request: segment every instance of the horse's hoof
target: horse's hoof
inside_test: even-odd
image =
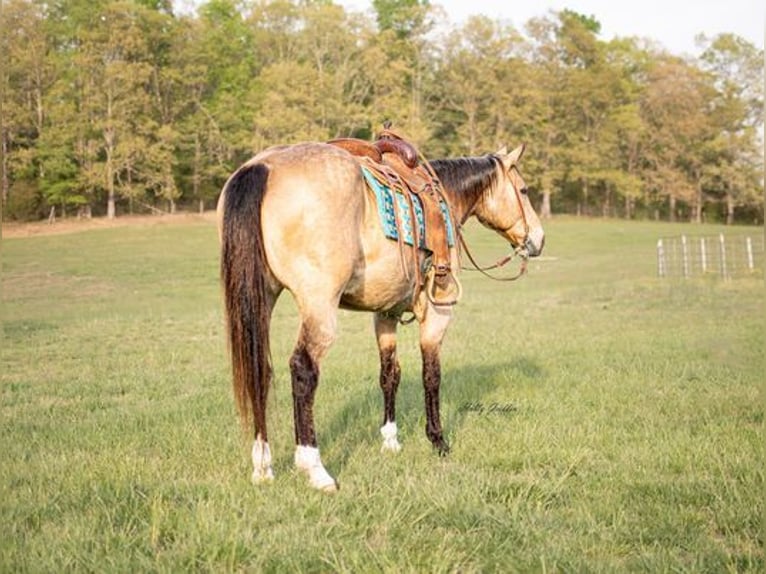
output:
[[[401,450],[401,446],[399,442],[395,439],[385,439],[381,447],[381,452],[386,453],[397,453]]]
[[[395,422],[387,422],[380,430],[383,439],[383,444],[381,448],[381,452],[389,452],[396,453],[401,450],[401,446],[397,438],[397,426]]]
[[[323,486],[316,486],[312,484],[312,486],[321,492],[329,494],[333,494],[339,490],[339,486],[333,479],[333,481]]]
[[[445,457],[449,454],[450,448],[448,444],[442,440],[433,446],[436,448],[439,457]]]
[[[256,469],[253,473],[251,479],[252,483],[258,485],[263,484],[270,483],[274,481],[274,474],[272,469],[269,465],[269,467]]]
[[[323,466],[319,465],[304,470],[308,473],[310,486],[315,489],[326,493],[336,492],[338,488],[336,481],[332,478]]]

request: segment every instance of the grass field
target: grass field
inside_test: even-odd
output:
[[[61,235],[3,239],[2,414],[0,420],[0,572],[134,572],[138,571],[365,572],[763,572],[764,455],[762,387],[764,376],[764,271],[725,283],[715,278],[663,281],[655,277],[655,239],[683,232],[718,233],[722,228],[560,218],[548,223],[545,259],[531,263],[529,276],[509,286],[464,272],[465,295],[446,340],[443,355],[442,418],[453,451],[445,459],[435,456],[426,438],[416,327],[402,328],[400,350],[403,372],[397,411],[403,451],[395,456],[380,453],[381,396],[377,384],[377,357],[368,314],[341,313],[340,336],[324,364],[315,412],[323,461],[342,486],[335,496],[313,492],[292,468],[292,405],[287,360],[298,327],[290,297],[280,300],[273,326],[273,354],[278,372],[269,412],[277,481],[263,488],[250,485],[249,442],[240,430],[231,393],[218,282],[216,231],[208,219],[99,229]],[[469,239],[478,258],[492,261],[504,248],[490,233],[471,228]],[[762,235],[763,229],[734,228],[726,233]]]

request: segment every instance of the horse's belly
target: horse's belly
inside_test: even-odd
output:
[[[339,305],[348,309],[382,312],[401,312],[412,308],[415,285],[414,273],[415,269],[414,254],[410,246],[400,246],[397,242],[385,237],[380,221],[374,198],[369,193],[365,196],[368,202],[365,211],[366,216],[360,230],[360,242],[362,253],[362,260],[356,267],[352,278],[344,288]],[[409,272],[404,272],[405,265]]]
[[[403,311],[411,308],[414,284],[397,274],[392,275],[390,267],[385,272],[377,273],[373,270],[367,269],[352,280],[347,286],[341,297],[340,306],[347,309],[373,311]]]

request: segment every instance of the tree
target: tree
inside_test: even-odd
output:
[[[645,76],[648,63],[651,57],[648,51],[639,46],[634,39],[616,40],[608,43],[606,57],[613,70],[619,83],[619,97],[610,111],[610,117],[606,129],[609,142],[609,155],[614,158],[612,172],[608,181],[613,181],[615,188],[621,196],[624,204],[623,212],[626,219],[633,218],[637,203],[644,201],[643,192],[645,187],[644,174],[646,167],[646,151],[649,133],[646,124],[641,116],[640,103],[644,88],[642,80]]]
[[[46,114],[44,97],[56,74],[46,57],[49,47],[49,41],[45,28],[45,15],[41,5],[21,0],[9,0],[0,11],[0,32],[4,62],[0,68],[2,119],[0,123],[0,178],[1,198],[3,205],[8,201],[12,180],[17,179],[27,179],[34,183],[41,174],[37,153],[37,141],[44,129]]]
[[[704,148],[712,138],[712,129],[706,107],[709,95],[705,79],[699,70],[680,58],[666,55],[659,55],[648,72],[647,86],[642,103],[642,116],[647,123],[650,135],[647,157],[652,166],[651,180],[652,186],[660,196],[667,198],[670,221],[676,221],[679,199],[691,207],[689,218],[700,222],[703,202],[702,188]]]
[[[709,72],[715,93],[710,99],[712,106],[710,117],[716,134],[708,149],[707,177],[711,194],[722,196],[725,207],[725,220],[727,224],[733,224],[736,206],[754,203],[757,199],[762,183],[763,164],[758,149],[758,130],[763,127],[763,52],[737,36],[730,34],[722,34],[710,40],[700,36],[699,41],[705,48],[700,58],[703,69]]]
[[[628,102],[621,71],[609,58],[609,46],[597,38],[601,25],[591,16],[586,16],[567,10],[558,13],[559,23],[556,34],[561,62],[564,67],[563,112],[568,121],[566,138],[568,169],[567,176],[579,194],[576,201],[577,212],[588,214],[596,196],[600,196],[602,214],[609,214],[612,209],[613,194],[626,182],[621,175],[622,169],[619,150],[619,136],[616,130],[615,114]]]
[[[372,5],[376,15],[378,26],[381,32],[392,31],[399,40],[409,39],[420,34],[426,21],[426,17],[430,4],[429,0],[373,0]]]
[[[222,145],[222,152],[228,163],[237,164],[249,157],[253,148],[252,118],[257,96],[257,67],[256,56],[253,46],[253,30],[242,14],[238,2],[231,0],[212,0],[200,7],[199,49],[195,51],[200,62],[204,63],[204,88],[199,101],[198,111],[207,117],[208,121],[196,122],[200,126],[206,125],[216,131],[201,139],[211,141],[213,146]]]
[[[453,127],[441,126],[441,134],[453,132],[454,144],[445,147],[447,153],[467,152],[471,154],[485,153],[521,137],[528,83],[526,65],[514,52],[514,47],[521,42],[519,34],[514,29],[484,17],[471,17],[462,28],[450,34],[443,51],[444,65],[439,69],[440,97],[439,106],[447,112],[446,117]]]
[[[379,31],[372,44],[371,49],[376,58],[370,69],[373,88],[369,106],[377,115],[374,125],[391,119],[397,128],[420,144],[425,144],[432,134],[428,114],[427,99],[433,79],[432,72],[432,46],[427,40],[427,35],[435,26],[434,13],[428,0],[373,0],[373,7],[376,13]]]
[[[263,68],[281,61],[292,61],[298,58],[299,51],[298,40],[301,23],[300,7],[292,0],[274,0],[269,2],[257,3],[253,8],[247,20],[252,36],[253,52],[257,54],[256,71],[260,72]]]
[[[297,41],[300,56],[299,60],[309,65],[316,71],[317,81],[312,92],[318,104],[318,116],[314,120],[329,138],[351,135],[360,126],[369,125],[368,111],[364,107],[366,95],[355,88],[365,71],[361,65],[361,54],[366,47],[357,40],[369,32],[366,22],[348,15],[341,6],[317,2],[303,7],[301,11],[303,22]]]
[[[0,11],[0,187],[3,202],[18,216],[39,216],[49,209],[88,216],[92,207],[113,217],[123,204],[129,209],[196,203],[200,210],[211,204],[230,171],[260,148],[277,143],[348,136],[370,138],[386,119],[430,156],[485,153],[503,145],[526,140],[525,175],[543,218],[555,210],[635,217],[653,208],[670,217],[762,220],[763,52],[732,34],[700,39],[701,57],[682,59],[657,49],[649,41],[619,38],[602,42],[598,18],[566,10],[527,22],[523,36],[506,22],[476,16],[455,27],[437,26],[444,13],[428,0],[374,0],[372,16],[350,13],[330,0],[207,0],[194,15],[175,17],[171,0],[5,0]]]
[[[163,69],[163,81],[168,102],[173,111],[169,124],[176,132],[177,177],[179,181],[179,190],[190,190],[186,197],[196,201],[200,211],[204,210],[206,202],[213,201],[229,173],[233,153],[213,112],[212,100],[214,95],[210,89],[211,62],[205,51],[206,26],[198,19],[184,18],[176,21],[167,67]]]
[[[531,139],[540,149],[539,159],[531,165],[538,175],[542,197],[541,217],[549,217],[551,212],[551,197],[560,196],[560,203],[572,204],[578,213],[588,214],[594,201],[600,201],[602,214],[612,213],[614,198],[632,181],[621,174],[621,156],[615,118],[623,106],[630,103],[623,72],[610,58],[610,46],[598,39],[601,24],[592,16],[586,16],[566,9],[545,18],[532,19],[527,25],[530,42],[527,52],[530,74],[536,80],[528,93],[528,127]]]

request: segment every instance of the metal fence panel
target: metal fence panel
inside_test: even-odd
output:
[[[682,236],[660,238],[657,243],[657,266],[658,276],[664,278],[680,277],[687,278],[702,276],[717,276],[725,280],[734,278],[759,274],[763,275],[764,265],[764,234],[726,236],[722,233],[716,236]]]

